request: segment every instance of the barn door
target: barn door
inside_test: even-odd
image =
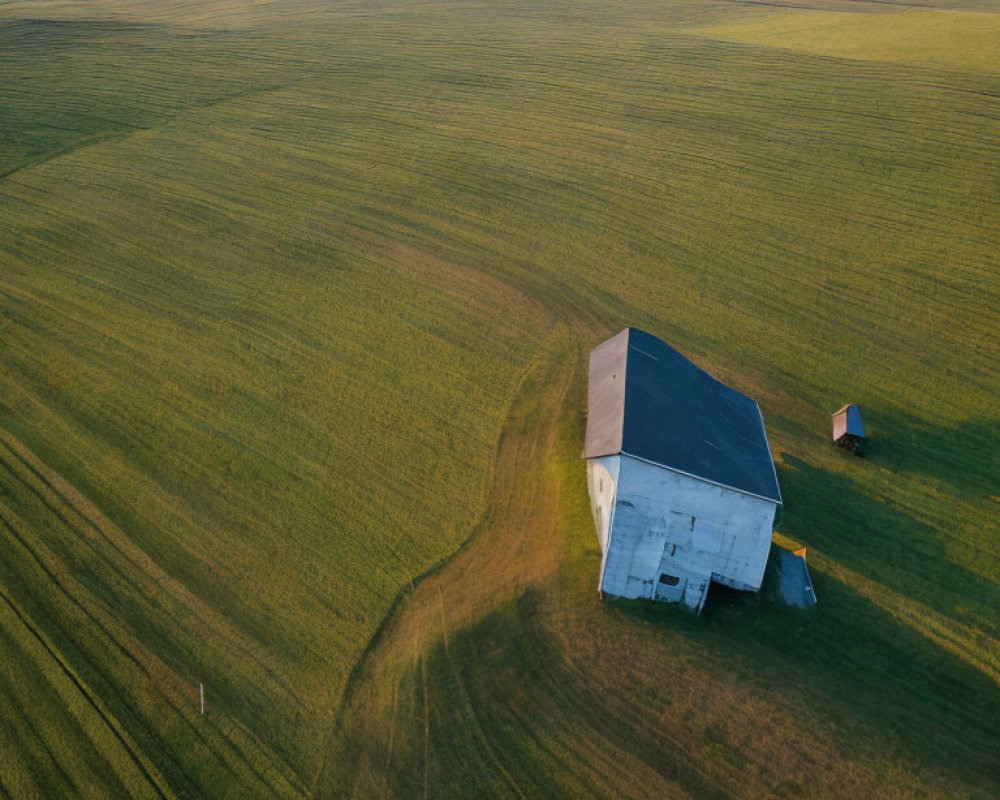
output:
[[[668,541],[664,546],[656,575],[654,587],[654,599],[666,602],[676,602],[680,600],[685,587],[684,567],[677,557],[677,551],[676,544]]]
[[[684,562],[685,556],[683,545],[686,539],[684,528],[690,518],[686,515],[671,514],[670,524],[660,556],[659,564],[655,575],[653,599],[665,602],[676,602],[680,600],[685,588],[687,567]]]
[[[650,522],[637,543],[633,552],[628,579],[630,597],[637,597],[647,599],[652,599],[657,575],[655,571],[661,557],[667,532],[662,520]]]

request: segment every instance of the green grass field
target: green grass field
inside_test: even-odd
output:
[[[997,340],[1000,233],[1000,50],[986,46],[998,26],[985,1],[891,4],[825,0],[815,9],[672,0],[440,4],[420,2],[14,0],[0,5],[0,701],[0,797],[584,797],[991,798],[1000,796],[1000,356]],[[714,588],[704,614],[597,599],[598,546],[587,505],[581,449],[588,349],[627,324],[648,329],[761,403],[786,503],[780,533],[807,546],[820,605],[807,614]],[[872,439],[864,460],[829,448],[829,413],[848,400],[862,404]]]

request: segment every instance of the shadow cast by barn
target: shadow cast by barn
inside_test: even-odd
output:
[[[900,594],[931,607],[940,613],[961,619],[958,607],[969,605],[995,609],[1000,607],[1000,586],[955,563],[948,557],[942,533],[873,494],[867,485],[841,474],[816,467],[786,454],[779,472],[785,503],[780,529],[784,534],[819,550],[843,566]]]

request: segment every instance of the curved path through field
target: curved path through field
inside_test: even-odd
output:
[[[313,787],[314,796],[379,797],[611,797],[727,798],[790,792],[807,780],[825,796],[862,796],[878,783],[885,764],[874,758],[831,759],[844,745],[831,737],[801,689],[808,679],[790,668],[785,692],[746,683],[746,665],[733,642],[704,642],[704,632],[680,611],[637,609],[600,600],[594,589],[599,556],[586,502],[579,448],[583,431],[587,356],[590,344],[605,334],[595,324],[561,322],[521,383],[499,443],[489,509],[467,542],[448,560],[403,593],[353,673],[323,767]]]

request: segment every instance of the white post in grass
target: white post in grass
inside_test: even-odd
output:
[[[204,688],[203,683],[199,683],[200,691],[200,710],[201,716],[205,714]]]

